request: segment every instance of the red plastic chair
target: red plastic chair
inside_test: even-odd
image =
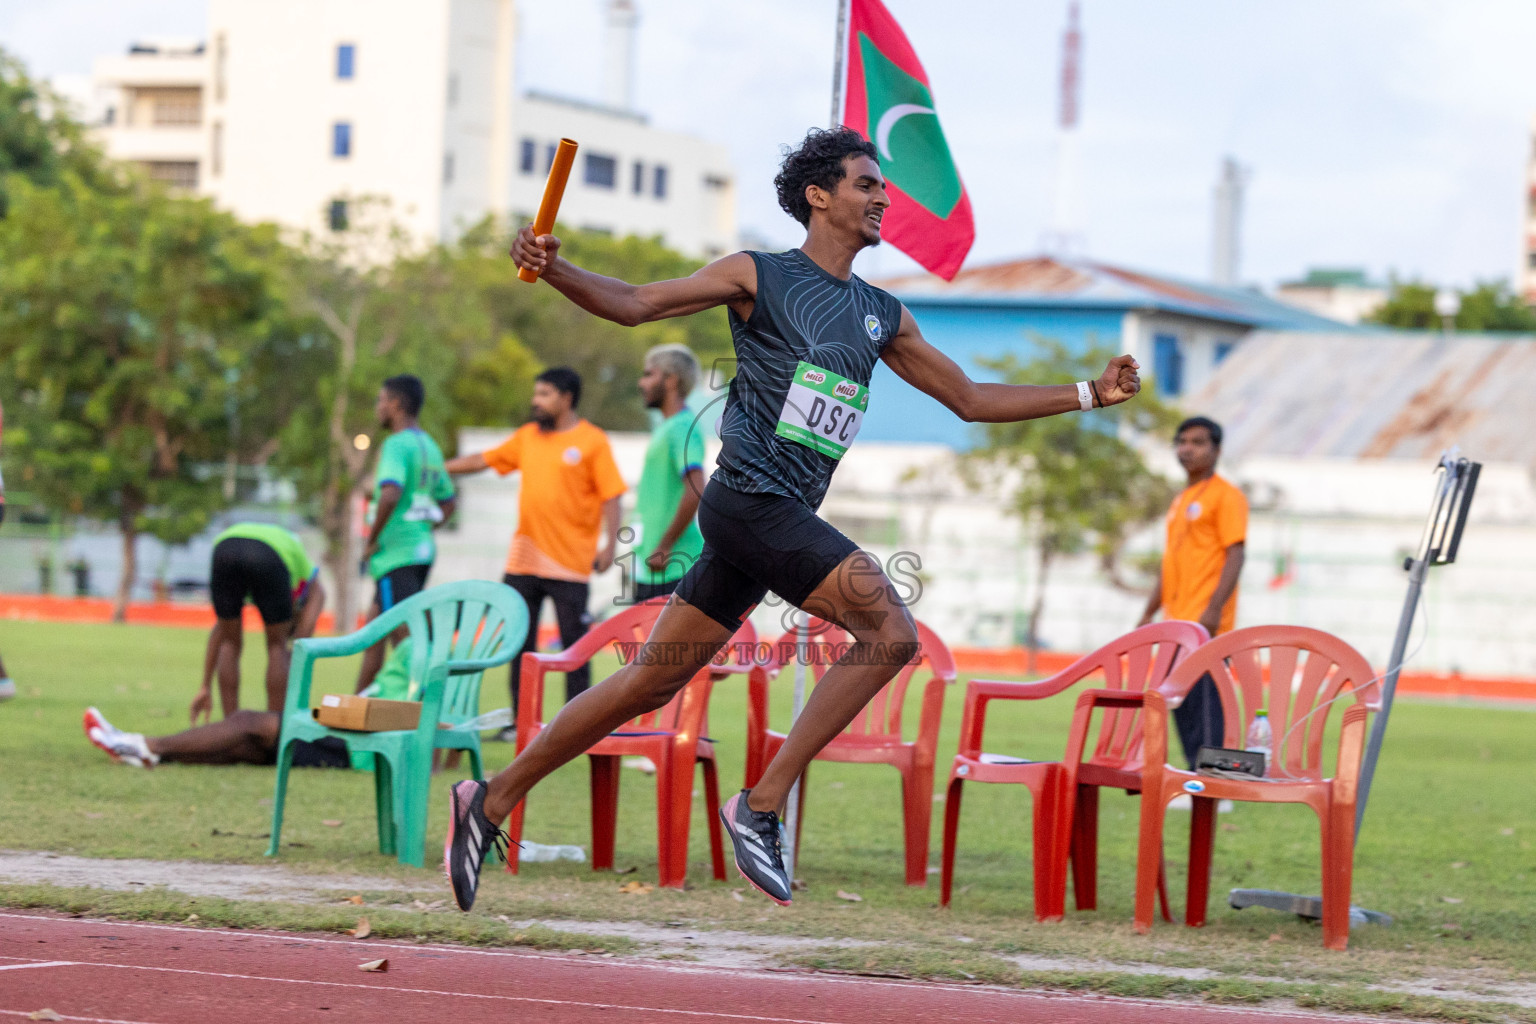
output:
[[[1268,778],[1248,781],[1200,775],[1166,765],[1168,701],[1159,693],[1147,694],[1143,722],[1147,763],[1141,817],[1135,920],[1136,931],[1146,933],[1152,926],[1151,883],[1162,854],[1165,805],[1182,792],[1193,796],[1185,924],[1198,928],[1206,919],[1214,835],[1214,816],[1217,800],[1307,804],[1318,814],[1321,826],[1322,920],[1325,947],[1338,950],[1347,949],[1357,786],[1369,712],[1380,710],[1380,691],[1373,670],[1359,653],[1341,639],[1317,630],[1292,626],[1262,626],[1234,631],[1210,642],[1178,665],[1170,681],[1181,694],[1208,672],[1219,688],[1224,714],[1224,747],[1241,747],[1257,708],[1267,708],[1274,736],[1274,750]],[[1324,779],[1321,746],[1333,704],[1347,696],[1355,702],[1343,710],[1335,777]]]
[[[1091,756],[1085,760],[1093,699],[1140,693],[1163,685],[1176,664],[1209,638],[1204,628],[1192,622],[1170,621],[1145,626],[1110,642],[1048,679],[1029,683],[974,680],[967,687],[958,752],[952,766],[946,800],[941,876],[941,906],[950,903],[963,784],[967,782],[1020,784],[1028,787],[1032,795],[1035,911],[1037,921],[1059,920],[1064,914],[1069,855],[1078,910],[1096,907],[1097,826],[1099,788],[1108,786],[1134,792],[1142,789],[1142,732],[1138,725],[1139,708],[1105,711]],[[982,754],[987,705],[996,700],[1034,700],[1051,697],[1093,676],[1101,677],[1106,688],[1086,691],[1079,697],[1062,762],[1033,762]]]
[[[694,765],[702,766],[713,873],[718,881],[726,875],[718,813],[719,789],[713,742],[705,736],[708,700],[716,674],[707,666],[685,685],[664,708],[638,717],[587,750],[591,768],[591,814],[593,841],[593,871],[613,868],[621,759],[625,756],[646,756],[656,765],[659,885],[682,889],[686,876]],[[523,656],[517,744],[520,753],[543,728],[542,709],[544,674],[569,670],[586,663],[611,644],[640,643],[647,639],[666,602],[665,597],[629,608],[594,627],[567,651],[556,654],[527,653]],[[507,870],[517,873],[525,801],[512,811],[508,827],[511,842]]]
[[[900,770],[903,788],[906,884],[925,886],[931,825],[936,746],[942,713],[944,687],[956,680],[954,657],[938,635],[921,622],[916,622],[920,653],[877,693],[851,724],[817,755],[817,761],[889,764]],[[767,672],[762,674],[749,689],[746,787],[754,786],[787,737],[768,728]],[[907,690],[917,670],[925,664],[932,675],[925,684],[916,738],[910,742],[903,739],[902,712]],[[836,654],[836,645],[854,642],[840,627],[812,618],[809,631],[813,648]],[[796,639],[790,632],[774,643],[775,669],[794,663]],[[809,670],[817,682],[836,658],[814,657]],[[804,821],[806,787],[802,783],[800,811]],[[797,847],[804,828],[797,835]]]

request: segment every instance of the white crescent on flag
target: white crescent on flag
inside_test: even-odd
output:
[[[899,120],[906,116],[916,114],[937,114],[932,108],[912,103],[895,104],[886,110],[879,119],[875,134],[875,143],[883,159],[893,159],[888,144],[890,134]]]

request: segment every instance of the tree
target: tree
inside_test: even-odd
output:
[[[32,472],[29,485],[51,508],[116,523],[123,537],[123,567],[115,617],[122,619],[136,573],[135,542],[141,532],[178,544],[197,534],[226,500],[214,467],[239,446],[232,427],[244,411],[252,420],[262,399],[255,376],[239,372],[281,330],[283,316],[270,285],[280,244],[273,229],[248,229],[202,200],[178,199],[144,183],[106,193],[66,168],[53,188],[42,187],[17,173],[3,181],[10,205],[0,233],[0,360],[20,421],[6,439]]]
[[[471,244],[419,246],[393,221],[387,201],[366,197],[351,202],[346,230],[305,238],[285,274],[287,302],[303,322],[308,347],[295,362],[281,370],[280,379],[300,394],[300,403],[278,435],[273,465],[294,479],[302,495],[314,501],[326,548],[322,558],[336,580],[336,621],[350,624],[357,609],[356,511],[369,495],[375,443],[374,399],[384,378],[408,372],[421,377],[428,393],[420,424],[452,453],[460,427],[523,418],[540,363],[491,308],[488,299],[488,257]]]
[[[1069,414],[1014,423],[984,424],[982,443],[965,457],[965,472],[974,488],[999,487],[1007,491],[1008,511],[1024,520],[1035,533],[1037,569],[1035,597],[1026,628],[1030,672],[1034,671],[1049,572],[1057,558],[1093,547],[1108,575],[1117,580],[1116,562],[1130,532],[1164,513],[1174,487],[1147,467],[1133,441],[1137,435],[1171,427],[1179,415],[1144,390],[1128,403],[1083,414]],[[982,363],[1007,384],[1058,384],[1097,378],[1114,352],[1097,346],[1076,354],[1056,340],[1035,338],[1036,357],[1024,363],[1012,355]]]
[[[44,86],[31,80],[20,62],[0,48],[0,218],[5,215],[8,203],[3,181],[13,173],[37,185],[56,186],[67,172],[97,190],[121,191],[125,184],[87,140],[83,127],[66,115],[61,100]]]
[[[1506,281],[1479,282],[1471,291],[1458,291],[1461,306],[1454,320],[1454,328],[1465,331],[1508,332],[1536,332],[1536,313],[1511,291]],[[1434,300],[1439,288],[1420,281],[1394,281],[1388,300],[1367,318],[1370,322],[1401,328],[1428,330],[1441,330],[1443,325],[1441,316],[1435,311]]]

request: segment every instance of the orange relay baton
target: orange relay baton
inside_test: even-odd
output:
[[[552,163],[539,209],[533,223],[535,236],[547,235],[553,228],[578,146],[574,139],[562,138],[559,142]],[[539,272],[526,268],[520,268],[518,274],[520,280],[530,283],[537,281]]]

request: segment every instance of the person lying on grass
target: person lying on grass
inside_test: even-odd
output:
[[[118,762],[147,769],[162,762],[275,765],[282,720],[281,713],[237,710],[224,719],[166,736],[149,736],[117,729],[96,707],[88,707],[83,715],[83,727],[89,741]],[[386,699],[409,700],[420,698],[419,688],[408,678],[412,643],[408,638],[393,650],[369,694]],[[347,743],[338,737],[323,737],[315,741],[295,741],[292,765],[296,767],[351,767]]]

